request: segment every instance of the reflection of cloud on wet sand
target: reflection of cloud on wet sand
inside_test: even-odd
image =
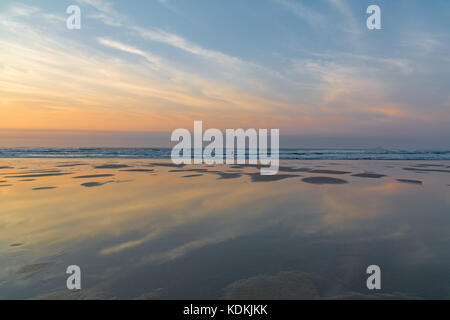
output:
[[[156,165],[156,173],[149,178],[150,173],[117,169],[96,172],[94,160],[89,160],[89,165],[73,169],[77,176],[89,177],[112,173],[119,179],[133,179],[131,184],[108,183],[105,187],[86,190],[80,183],[96,186],[103,185],[107,179],[79,180],[64,175],[39,179],[46,182],[30,186],[58,186],[57,190],[46,192],[33,192],[28,183],[14,183],[14,187],[2,189],[2,211],[0,215],[0,226],[6,226],[0,233],[2,243],[27,243],[20,248],[7,247],[2,249],[13,254],[19,252],[24,258],[20,263],[25,264],[31,261],[52,261],[55,248],[64,250],[68,257],[86,257],[86,264],[92,267],[112,262],[117,269],[108,276],[112,288],[122,273],[133,278],[130,274],[138,268],[164,268],[166,263],[175,265],[193,256],[202,249],[213,250],[227,242],[260,233],[266,237],[267,231],[277,225],[294,241],[312,236],[320,240],[323,235],[332,238],[343,231],[353,235],[358,230],[365,234],[349,240],[352,245],[363,238],[368,242],[390,237],[403,238],[413,229],[408,224],[413,220],[401,219],[407,214],[417,216],[418,208],[424,208],[423,198],[436,185],[427,181],[438,174],[428,173],[423,188],[400,183],[394,179],[414,175],[396,168],[403,176],[392,175],[393,170],[382,169],[391,177],[383,179],[361,179],[347,175],[347,184],[315,186],[301,181],[300,175],[288,172],[302,172],[303,177],[335,179],[331,177],[315,177],[313,170],[291,166],[267,183],[252,183],[252,177],[261,178],[257,167],[238,166],[239,172],[230,172],[230,166],[186,166],[181,171],[170,165]],[[344,291],[324,294],[319,280],[314,276],[300,273],[288,279],[303,285],[303,291],[293,291],[297,296],[306,295],[307,284],[312,282],[320,298],[359,295]],[[341,165],[342,171],[369,172],[364,169],[379,170],[363,163],[345,167]],[[283,282],[284,277],[274,278],[262,278],[269,287]],[[156,298],[147,287],[131,297],[147,292],[141,298]],[[223,174],[241,174],[240,178],[216,180]],[[143,161],[125,163],[134,168],[144,167]],[[433,206],[445,206],[435,196]],[[382,225],[386,219],[396,219],[393,224]],[[295,269],[283,266],[273,272]],[[148,288],[166,287],[165,284],[156,284]],[[246,277],[248,272],[228,280]],[[449,182],[440,180],[440,189]],[[36,168],[34,163],[30,162],[28,168]],[[16,270],[17,265],[11,265],[9,270]],[[255,275],[267,270],[255,270]],[[16,264],[11,258],[7,264]],[[334,169],[324,169],[331,174]],[[280,240],[280,233],[273,238]],[[422,254],[416,261],[423,261]],[[287,261],[280,259],[280,266]],[[105,160],[96,162],[102,166]],[[184,179],[188,175],[196,179]],[[410,262],[415,257],[407,257]]]
[[[363,221],[379,219],[382,216],[394,215],[398,207],[393,202],[405,197],[409,198],[412,189],[406,184],[402,184],[394,181],[392,182],[387,182],[377,185],[367,185],[357,188],[351,188],[351,192],[347,189],[337,190],[322,195],[320,202],[320,206],[324,213],[322,221],[326,223],[344,228],[360,224]],[[409,200],[410,201],[419,201],[419,199]]]
[[[46,262],[24,265],[18,268],[16,271],[17,274],[21,275],[21,279],[29,278],[30,277],[47,269],[56,263],[56,262],[51,261],[53,262]]]

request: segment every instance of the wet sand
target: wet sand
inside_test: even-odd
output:
[[[385,177],[387,175],[382,174],[372,173],[357,173],[359,174],[354,174],[351,176],[363,178],[377,179]]]
[[[422,185],[423,183],[423,182],[419,180],[403,179],[397,179],[397,181],[405,183],[410,184]]]
[[[178,166],[164,160],[89,159],[63,162],[55,159],[0,159],[0,186],[0,298],[37,299],[111,299],[365,299],[450,298],[446,283],[450,282],[449,226],[450,196],[448,162],[380,161],[282,161],[278,175],[260,176],[260,166],[243,165],[199,166],[190,165]],[[370,292],[365,288],[366,266],[378,262],[387,273],[383,293]],[[65,268],[72,264],[80,265],[85,280],[82,292],[71,294],[65,290]]]
[[[328,177],[322,176],[324,177],[309,177],[302,179],[302,181],[307,183],[314,184],[345,184],[349,183],[345,180],[336,178]]]

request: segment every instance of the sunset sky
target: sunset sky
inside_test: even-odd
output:
[[[432,141],[437,145],[450,146],[450,0],[313,0],[194,0],[122,1],[118,0],[20,1],[2,0],[0,6],[0,147],[43,146],[53,143],[57,146],[84,146],[95,137],[106,146],[150,146],[170,141],[170,132],[178,127],[192,129],[194,120],[202,120],[205,127],[224,128],[279,128],[281,135],[299,137],[298,147],[327,137],[346,140],[383,146],[391,141],[421,147]],[[376,3],[382,8],[382,31],[366,29],[366,7]],[[80,6],[82,18],[81,30],[66,29],[66,8],[73,4]]]

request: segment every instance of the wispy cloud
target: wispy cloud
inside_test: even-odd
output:
[[[38,28],[30,28],[27,22],[16,22],[16,28],[0,40],[1,50],[2,71],[0,75],[0,92],[2,107],[0,111],[0,128],[36,128],[61,129],[66,128],[69,122],[72,129],[123,130],[167,131],[200,116],[217,127],[224,127],[224,121],[237,121],[242,127],[251,114],[265,109],[257,121],[270,122],[279,108],[294,108],[285,104],[253,95],[233,85],[226,85],[215,79],[193,74],[171,67],[169,62],[138,47],[108,38],[97,38],[97,42],[103,46],[144,58],[146,63],[136,59],[123,59],[112,51],[99,51],[73,39],[47,33],[45,37],[39,36],[43,32]],[[8,23],[9,19],[1,22]]]
[[[282,51],[291,44],[266,38],[273,46],[273,53],[265,47],[256,56],[252,50],[240,51],[234,47],[229,49],[225,40],[220,42],[195,40],[177,24],[154,25],[153,21],[138,24],[132,19],[117,12],[111,3],[104,0],[77,0],[86,15],[114,28],[87,28],[73,34],[65,28],[65,16],[39,8],[13,3],[0,13],[0,48],[0,128],[20,128],[77,129],[165,131],[191,123],[193,119],[202,119],[213,127],[279,127],[286,132],[340,132],[357,124],[370,126],[404,123],[412,119],[426,123],[449,120],[448,107],[448,77],[441,69],[449,59],[435,54],[445,47],[445,37],[422,32],[419,40],[404,38],[392,52],[381,54],[360,48],[347,50],[340,45],[337,49],[304,34],[304,38],[313,43],[302,42],[300,49],[296,38],[286,51]],[[329,21],[315,5],[301,1],[274,0],[312,26],[319,26],[329,36],[325,27]],[[351,9],[344,0],[328,0],[332,13],[340,15],[346,28],[356,22]],[[352,38],[357,32],[343,33],[338,40]],[[434,79],[433,86],[423,85]],[[169,15],[163,7],[159,9]]]
[[[219,51],[208,49],[194,43],[179,35],[164,30],[159,28],[143,28],[131,23],[127,17],[117,12],[110,3],[104,0],[76,0],[80,3],[87,4],[97,9],[100,13],[91,15],[90,17],[99,19],[107,25],[117,26],[121,26],[129,30],[135,31],[138,35],[144,39],[152,41],[166,44],[202,58],[211,60],[217,63],[225,65],[229,68],[234,66],[240,68],[244,65],[248,66],[252,65],[262,70],[263,68],[255,65],[255,64],[246,62],[238,58]],[[160,2],[167,6],[170,6],[168,2],[164,0],[160,0]]]
[[[98,41],[100,44],[113,48],[126,52],[140,56],[144,58],[156,67],[160,66],[160,58],[157,57],[149,54],[141,50],[131,46],[126,45],[122,43],[108,39],[103,38],[99,38]]]
[[[80,4],[84,5],[88,5],[95,8],[99,13],[89,15],[90,18],[96,19],[100,20],[107,25],[112,26],[120,26],[124,24],[127,20],[125,16],[121,14],[114,10],[112,4],[104,0],[75,0]]]
[[[10,8],[9,12],[10,16],[18,16],[27,17],[32,15],[40,11],[40,8],[23,4],[21,3],[17,3],[13,5]]]
[[[113,26],[118,27],[122,25],[122,23],[117,19],[107,14],[103,13],[95,13],[97,14],[92,14],[88,15],[88,18],[101,20],[103,23],[109,26]]]
[[[163,43],[204,58],[213,60],[219,63],[225,64],[229,66],[238,63],[243,62],[237,58],[223,53],[218,51],[206,49],[198,45],[193,43],[178,35],[171,33],[165,31],[157,28],[153,29],[146,29],[138,27],[132,28],[135,30],[145,39],[158,42]]]
[[[42,15],[44,19],[51,23],[65,23],[67,19],[67,18],[61,15],[50,13],[45,13]]]

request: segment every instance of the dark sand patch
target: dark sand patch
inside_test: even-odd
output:
[[[247,163],[245,164],[241,164],[229,165],[230,170],[231,169],[255,169],[260,171],[263,169],[269,169],[271,165],[253,164]],[[299,168],[287,166],[279,166],[277,171],[294,172],[303,172],[311,170],[312,169],[306,168],[308,169],[303,168]]]
[[[120,170],[120,171],[125,172],[154,172],[154,169],[128,169],[124,170]]]
[[[42,190],[49,190],[58,188],[56,187],[36,187],[38,188],[34,188],[31,190],[37,190],[35,191]]]
[[[23,245],[23,243],[13,243],[8,246],[12,247],[18,247]]]
[[[106,164],[104,165],[94,166],[95,169],[116,169],[129,168],[130,166],[123,164]]]
[[[291,178],[302,177],[301,175],[288,175],[284,174],[270,175],[262,175],[259,173],[256,173],[252,174],[246,174],[251,177],[251,181],[254,182],[271,182],[278,181]]]
[[[4,185],[0,185],[0,187],[9,187],[13,185],[10,184],[6,184]]]
[[[330,177],[306,177],[308,178],[303,178],[302,181],[307,183],[314,184],[322,185],[323,184],[346,184],[349,182],[348,181],[341,179]]]
[[[5,176],[5,178],[32,178],[43,177],[56,176],[60,176],[74,174],[72,173],[49,173],[45,174],[33,174],[25,175],[9,176]]]
[[[102,186],[108,183],[111,183],[115,181],[107,181],[105,182],[92,182],[82,183],[81,186],[89,188]]]
[[[190,175],[182,176],[182,178],[190,178],[203,176],[203,174],[194,174]]]
[[[5,166],[0,166],[0,169],[15,169],[13,167]]]
[[[0,181],[0,183],[7,183],[9,181]]]
[[[186,165],[182,164],[178,165],[177,164],[169,163],[151,163],[148,165],[153,166],[167,167],[176,168],[182,168]]]
[[[423,184],[423,182],[418,180],[404,179],[397,179],[398,183],[399,182],[410,184],[414,184],[421,185]]]
[[[41,262],[43,263],[38,263],[26,265],[24,265],[20,267],[16,270],[16,274],[17,274],[21,275],[21,279],[24,279],[32,276],[36,274],[41,272],[51,266],[55,264],[57,262]]]
[[[219,176],[218,180],[227,179],[234,179],[239,178],[243,175],[240,173],[229,173],[218,171],[208,171],[206,172],[214,174],[219,175]]]
[[[77,179],[87,179],[94,178],[111,177],[116,175],[113,174],[99,174],[95,175],[88,175],[72,177],[72,178]]]
[[[232,173],[220,173],[220,178],[219,176],[218,180],[227,179],[234,179],[239,178],[243,175],[239,173],[234,174]]]
[[[310,172],[314,169],[308,168],[298,168],[292,167],[280,166],[279,169],[279,171],[288,172],[292,172],[290,173],[297,172]]]
[[[352,172],[344,171],[331,170],[321,169],[318,169],[310,171],[311,173],[322,174],[334,174],[338,175],[349,174]]]
[[[403,168],[403,170],[418,172],[437,172],[450,173],[450,170],[440,169],[435,169],[415,168]]]
[[[24,182],[29,182],[36,181],[36,179],[21,179],[23,180],[19,180],[17,181]]]
[[[172,173],[177,172],[197,172],[202,173],[211,172],[215,172],[213,171],[208,171],[207,169],[203,169],[199,168],[200,169],[187,169],[171,170],[167,171]]]
[[[386,177],[386,175],[373,173],[361,173],[357,174],[351,175],[355,177],[365,178],[378,179],[384,177]]]

